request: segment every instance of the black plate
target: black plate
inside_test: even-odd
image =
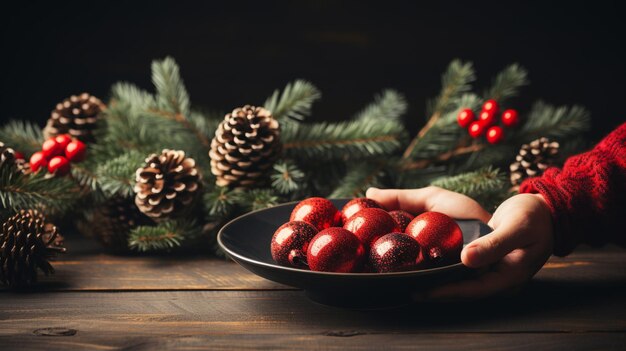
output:
[[[471,271],[460,263],[437,268],[406,272],[382,273],[339,273],[319,272],[280,266],[273,261],[270,250],[270,243],[274,232],[279,226],[288,221],[290,214],[297,202],[292,202],[242,215],[225,225],[218,234],[218,242],[221,248],[235,261],[248,270],[264,278],[287,285],[304,289],[308,297],[317,302],[330,305],[357,308],[369,308],[390,307],[409,303],[412,295],[439,284],[459,279]],[[462,232],[466,244],[491,231],[488,226],[478,220],[457,220]],[[331,200],[340,210],[348,200]]]

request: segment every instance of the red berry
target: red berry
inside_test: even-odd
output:
[[[474,112],[471,109],[467,108],[466,109],[462,109],[459,113],[457,117],[457,121],[459,125],[463,128],[467,128],[468,126],[475,118]]]
[[[351,216],[344,224],[343,228],[355,234],[368,249],[370,244],[382,236],[389,233],[398,231],[398,226],[394,220],[385,210],[378,208],[366,208]]]
[[[407,271],[416,269],[423,259],[419,245],[417,241],[408,235],[403,233],[390,233],[381,237],[373,243],[369,254],[369,259],[373,269],[378,273],[390,272]]]
[[[45,157],[49,160],[53,157],[63,155],[64,149],[60,143],[58,142],[53,138],[46,140],[42,145],[42,150],[44,157]]]
[[[363,244],[354,234],[342,228],[336,227],[332,227],[321,231],[309,242],[307,253],[307,259],[310,269],[314,271],[339,272],[346,273],[359,271],[361,268],[366,256],[366,252]]]
[[[321,230],[338,225],[341,219],[341,214],[338,209],[334,206],[332,202],[324,198],[316,197],[308,198],[298,203],[292,212],[290,217],[290,221],[304,221],[314,226],[317,230]]]
[[[406,233],[414,238],[421,246],[424,259],[435,265],[452,264],[460,261],[460,255],[463,245],[463,235],[461,230],[457,223],[453,219],[446,215],[438,212],[425,212],[415,218],[406,229]]]
[[[499,108],[498,104],[495,100],[491,99],[489,100],[487,100],[483,105],[482,110],[485,111],[491,112],[495,115],[497,113]]]
[[[487,111],[482,111],[479,116],[479,122],[483,124],[484,127],[488,127],[493,124],[493,123],[495,119],[495,115],[493,112]]]
[[[284,266],[302,267],[306,261],[306,254],[310,240],[318,233],[317,229],[308,223],[301,221],[293,221],[284,224],[277,229],[272,237],[271,246],[271,250],[272,258],[278,263]]]
[[[85,159],[86,151],[86,145],[79,140],[74,140],[67,144],[65,151],[65,157],[72,162],[80,162]]]
[[[518,114],[516,110],[512,109],[507,109],[509,110],[504,111],[501,117],[501,120],[504,126],[509,127],[515,126],[519,123]]]
[[[49,161],[48,166],[48,171],[58,176],[63,176],[69,173],[70,169],[70,163],[66,157],[60,156],[55,156]]]
[[[489,143],[494,144],[501,142],[504,136],[502,128],[498,126],[494,126],[490,128],[489,128],[486,134],[486,138]]]
[[[363,209],[368,208],[384,208],[379,203],[374,200],[366,198],[356,198],[349,201],[341,210],[342,214],[342,223],[346,223],[346,222],[350,217],[358,212]]]
[[[25,157],[24,156],[21,152],[17,151],[14,151],[14,155],[15,159],[22,160],[24,160]]]
[[[48,164],[48,161],[44,155],[43,152],[39,151],[40,152],[36,152],[31,156],[29,161],[31,170],[36,173],[40,168],[47,168]]]
[[[67,146],[72,140],[71,136],[68,134],[63,134],[56,136],[54,139],[60,144],[64,150]]]
[[[482,123],[478,121],[473,121],[470,125],[468,129],[469,135],[474,138],[477,138],[481,136],[484,130],[484,127]]]

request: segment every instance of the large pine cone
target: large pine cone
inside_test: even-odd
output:
[[[0,142],[0,169],[6,167],[15,167],[16,170],[23,173],[28,173],[30,169],[30,164],[22,158],[17,158],[16,153],[13,149],[7,146],[2,142]]]
[[[44,130],[44,137],[49,138],[61,134],[68,134],[84,142],[90,142],[94,141],[93,131],[97,126],[97,122],[101,114],[106,108],[105,104],[99,99],[87,93],[83,93],[78,96],[74,95],[60,102],[52,112],[50,117]]]
[[[269,170],[279,156],[281,150],[280,135],[280,127],[278,121],[273,118],[270,111],[262,107],[247,105],[241,108],[236,108],[231,113],[227,114],[216,130],[216,134],[212,141],[209,155],[211,160],[211,171],[217,177],[216,184],[220,186],[241,187],[251,187],[262,184],[268,177]]]
[[[44,217],[36,210],[23,211],[11,217],[3,223],[0,233],[0,282],[13,287],[26,286],[36,281],[38,268],[46,275],[54,273],[54,269],[48,261],[61,252],[65,252],[63,245],[63,239],[54,225],[46,223]]]
[[[173,217],[182,212],[193,202],[200,186],[200,175],[192,158],[187,158],[184,151],[179,151],[164,149],[160,155],[152,154],[146,159],[144,167],[139,168],[136,173],[135,198],[135,203],[141,212],[154,219]]]
[[[545,170],[555,162],[558,156],[559,148],[559,143],[550,141],[549,139],[543,137],[526,144],[522,145],[518,155],[516,156],[516,160],[510,166],[510,177],[511,183],[515,186],[519,186],[524,180],[528,178],[542,175]]]
[[[147,225],[154,223],[151,219],[139,211],[132,198],[114,197],[105,202],[93,215],[91,230],[96,239],[106,248],[114,252],[119,253],[129,251],[128,242],[130,231],[138,226]]]

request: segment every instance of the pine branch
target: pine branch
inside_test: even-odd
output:
[[[408,104],[404,96],[395,90],[388,89],[383,91],[380,95],[375,96],[375,101],[369,105],[357,115],[356,119],[367,120],[367,119],[378,120],[393,120],[400,122],[402,117],[406,112],[408,108]]]
[[[273,193],[271,189],[255,189],[239,193],[238,200],[238,204],[246,211],[254,211],[271,207],[276,206],[279,202],[279,198]]]
[[[340,185],[328,196],[331,198],[352,198],[362,196],[364,196],[366,189],[373,186],[379,187],[382,186],[381,180],[384,175],[384,170],[387,163],[383,161],[376,162],[355,164],[348,167],[348,171],[344,178],[341,179]]]
[[[41,128],[29,121],[19,120],[10,121],[0,129],[0,140],[8,146],[22,153],[26,156],[30,155],[35,152],[41,150],[41,146],[43,142],[43,137]]]
[[[278,89],[264,102],[264,107],[272,112],[274,117],[281,122],[288,119],[302,121],[310,115],[312,104],[321,97],[321,93],[314,85],[307,81],[303,80],[297,80],[291,83],[288,83],[281,93]]]
[[[215,187],[212,191],[204,193],[203,198],[204,206],[210,216],[221,218],[227,217],[234,209],[240,199],[240,195],[238,191],[229,190],[227,187]]]
[[[391,154],[399,148],[405,136],[405,132],[401,124],[393,120],[385,121],[364,119],[334,123],[323,122],[307,125],[295,124],[291,123],[284,127],[282,135],[284,150],[287,156],[297,159],[313,159],[317,161],[332,159],[359,159]]]
[[[511,97],[517,96],[521,87],[529,84],[528,77],[528,72],[522,67],[519,64],[515,63],[502,70],[494,79],[490,88],[485,92],[484,99],[495,99],[500,104],[505,100]]]
[[[189,115],[190,109],[190,102],[188,94],[181,77],[179,67],[173,58],[167,57],[160,61],[156,60],[152,62],[152,81],[156,88],[157,92],[157,103],[160,109],[166,110],[175,114],[177,119],[184,119]]]
[[[175,248],[174,247],[179,247],[184,239],[187,228],[182,228],[177,222],[167,222],[156,225],[158,226],[140,226],[133,229],[129,235],[129,247],[132,249],[143,252],[150,251],[156,251]]]
[[[555,107],[540,101],[534,104],[524,124],[515,139],[521,143],[528,142],[541,137],[546,137],[561,140],[575,137],[587,131],[590,125],[590,115],[588,111],[582,107],[576,105],[569,107],[567,106]]]
[[[272,187],[277,190],[281,194],[288,194],[296,192],[304,186],[305,175],[294,163],[287,161],[283,161],[273,165],[274,172],[271,176],[272,182]]]
[[[491,167],[486,167],[471,172],[463,173],[458,175],[445,177],[432,182],[432,185],[437,186],[469,196],[482,204],[485,208],[490,209],[501,201],[506,195],[506,190],[508,183],[505,178],[505,174],[498,169],[494,169]]]
[[[112,103],[126,104],[134,109],[143,110],[153,109],[157,107],[156,101],[153,95],[131,83],[125,82],[119,82],[114,84],[111,90]]]

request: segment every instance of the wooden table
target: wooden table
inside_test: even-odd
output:
[[[286,349],[344,350],[349,349],[398,349],[557,350],[626,350],[626,251],[610,247],[603,250],[580,250],[566,259],[552,258],[527,287],[516,295],[469,303],[424,303],[394,310],[364,311],[333,308],[310,302],[301,291],[265,280],[250,273],[233,263],[199,256],[191,257],[150,256],[124,257],[102,254],[100,249],[84,239],[67,240],[70,253],[55,263],[57,274],[41,280],[41,286],[34,291],[20,292],[0,291],[0,350],[64,350],[87,349],[101,350],[210,349]]]

